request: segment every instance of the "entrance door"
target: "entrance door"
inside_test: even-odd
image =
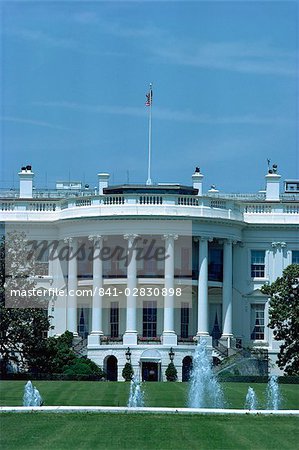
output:
[[[142,381],[158,381],[159,379],[159,364],[154,362],[143,362],[142,365]]]

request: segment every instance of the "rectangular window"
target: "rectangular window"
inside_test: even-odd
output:
[[[117,302],[111,302],[110,311],[110,333],[111,337],[118,337],[119,335],[119,303]]]
[[[187,273],[190,269],[190,249],[188,248],[182,248],[181,251],[181,269],[183,273]]]
[[[254,278],[264,278],[265,276],[265,251],[263,250],[252,250],[251,253],[251,277]]]
[[[145,257],[144,260],[144,276],[148,277],[152,277],[156,275],[157,273],[157,260],[153,257],[147,258],[149,257]],[[148,251],[147,247],[144,251],[145,256],[146,255]]]
[[[299,264],[299,251],[292,251],[292,264]]]
[[[209,281],[213,281],[222,282],[223,280],[223,250],[219,248],[214,248],[211,246],[209,246],[209,253],[208,274],[208,279]]]
[[[252,304],[251,307],[251,339],[254,340],[264,340],[264,311],[265,307],[264,304]]]
[[[145,301],[143,304],[143,337],[156,337],[157,335],[157,302],[155,301]]]
[[[43,250],[45,251],[41,251],[40,248],[36,250],[35,257],[35,275],[40,276],[44,276],[49,274],[49,248],[48,246]],[[48,245],[48,244],[49,243],[45,244]]]
[[[188,338],[189,330],[189,304],[187,303],[181,303],[181,337],[184,338]]]

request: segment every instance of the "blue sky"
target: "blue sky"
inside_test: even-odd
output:
[[[110,172],[112,183],[145,182],[147,177],[148,111],[145,105],[145,96],[149,83],[153,81],[153,140],[152,178],[154,182],[176,182],[190,184],[195,166],[200,166],[205,176],[205,191],[213,184],[224,192],[254,192],[264,187],[267,158],[278,165],[283,178],[298,178],[298,2],[247,1],[137,2],[82,1],[59,2],[39,1],[1,1],[1,8],[1,79],[1,187],[17,184],[17,173],[23,164],[32,164],[38,187],[53,186],[54,180],[80,180],[95,186],[97,172]]]

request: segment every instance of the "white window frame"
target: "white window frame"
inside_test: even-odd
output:
[[[267,278],[267,271],[266,273],[267,267],[267,263],[266,265],[267,257],[267,253],[265,249],[263,248],[251,248],[249,252],[249,264],[250,278],[253,280],[266,280]],[[264,252],[264,275],[262,276],[252,276],[252,253],[257,251],[260,252]]]
[[[268,321],[267,302],[266,302],[261,299],[253,301],[250,302],[250,313],[249,319],[250,329],[250,333],[249,337],[251,342],[254,344],[259,344],[261,343],[266,344],[268,341],[268,329],[267,325]],[[253,324],[252,316],[253,312],[253,307],[254,307],[263,305],[263,311],[264,315],[263,318],[264,324],[263,322],[263,327],[264,333],[263,331],[264,337],[261,339],[252,339],[253,328],[254,329],[255,328],[255,324]]]

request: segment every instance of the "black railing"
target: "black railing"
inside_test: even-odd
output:
[[[82,350],[86,348],[87,346],[87,337],[85,337],[81,339],[73,345],[73,350],[76,354],[81,356]]]
[[[219,341],[219,339],[212,338],[212,344],[213,348],[219,352],[219,353],[225,357],[229,356],[228,355],[228,348]]]

